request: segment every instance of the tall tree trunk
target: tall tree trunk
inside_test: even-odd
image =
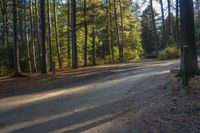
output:
[[[71,17],[70,6],[70,0],[68,0],[68,34],[67,32],[68,40],[67,38],[68,42],[67,52],[68,54],[68,62],[70,61],[71,57],[71,51],[70,47],[71,43],[71,28],[70,30],[71,24],[71,19],[70,15]],[[67,63],[69,64],[71,63]]]
[[[72,16],[71,14],[72,20],[71,18],[72,24],[71,22],[72,28],[71,28],[72,30],[72,67],[73,69],[77,69],[78,67],[77,52],[77,45],[76,30],[76,0],[71,0],[71,10]]]
[[[32,54],[32,68],[33,72],[36,72],[37,71],[36,58],[35,46],[34,39],[33,23],[32,8],[32,0],[29,0],[29,4],[30,4],[29,8],[30,18],[30,25],[31,39],[31,48],[32,52],[31,50]]]
[[[112,59],[114,62],[114,55],[115,57],[114,52],[113,39],[112,35],[113,36],[112,26],[113,28],[112,23],[112,12],[110,11],[109,13],[110,22],[109,23],[110,27],[109,25],[110,29],[110,37],[111,51]],[[111,11],[111,0],[109,0],[109,11],[110,9]]]
[[[95,14],[96,16],[95,11],[95,5],[94,0],[93,1],[93,13],[92,18],[93,16],[92,20],[93,19],[92,34],[92,64],[95,65],[96,65],[96,43],[95,38],[96,40],[95,31],[95,24],[96,26],[95,19]]]
[[[171,37],[171,3],[170,0],[167,0],[167,3],[168,3],[168,43],[170,43],[170,37]],[[170,45],[168,44],[168,45]]]
[[[51,12],[50,8],[51,4],[50,6],[51,0],[47,0],[47,5],[48,3],[47,7],[48,21],[48,33],[49,47],[49,57],[50,71],[54,70],[53,69],[53,56],[52,58],[53,55],[52,50],[53,52],[52,47],[52,40],[51,25]]]
[[[122,58],[121,56],[123,62],[124,58],[124,29],[123,16],[123,12],[121,0],[119,0],[120,7],[120,11],[121,25],[121,29],[122,33],[121,38],[122,38],[121,42],[122,40],[121,45],[121,54]]]
[[[47,61],[47,52],[46,37],[46,27],[45,12],[45,0],[40,0],[40,11],[41,27],[41,36],[42,52],[42,72],[43,74],[48,72]]]
[[[57,23],[57,19],[56,4],[56,0],[53,0],[54,14],[54,26],[55,30],[56,44],[57,52],[58,56],[58,60],[59,68],[62,68],[61,53],[61,48],[59,42],[58,32]]]
[[[156,56],[158,56],[158,54],[159,48],[157,39],[158,39],[156,26],[155,19],[154,11],[153,4],[152,0],[150,0],[151,12],[152,17],[152,21],[154,33],[155,47],[156,52]]]
[[[113,0],[114,4],[114,11],[115,21],[116,31],[117,37],[117,41],[119,53],[119,60],[122,61],[122,57],[121,59],[122,55],[121,53],[123,53],[121,51],[120,38],[119,32],[118,19],[117,13],[116,0]]]
[[[26,11],[27,7],[26,4],[26,0],[24,0],[24,15],[25,19],[24,17],[25,23],[25,30],[24,28],[25,34],[25,44],[27,49],[27,53],[28,61],[29,71],[32,72],[31,57],[30,52],[30,48],[28,40],[30,39],[28,39],[28,35],[27,20],[27,9]]]
[[[194,23],[194,15],[193,0],[180,0],[180,14],[181,32],[181,47],[183,48],[184,45],[188,46],[189,48],[188,52],[187,61],[188,74],[187,74],[189,77],[194,76],[199,74],[198,63],[197,58],[197,54],[195,40]],[[181,71],[183,71],[183,55],[182,53],[181,64]]]
[[[87,66],[87,43],[88,37],[87,39],[88,34],[87,21],[87,14],[86,9],[87,11],[87,5],[86,0],[84,0],[84,24],[85,36],[84,40],[85,38],[84,51],[84,66]]]
[[[41,44],[39,36],[39,31],[38,16],[38,0],[35,0],[35,33],[37,41],[38,53],[39,66],[41,67],[42,62],[41,57]]]
[[[165,23],[165,17],[164,13],[163,0],[160,0],[161,11],[162,17],[161,16],[162,20],[162,38],[163,46],[166,47],[167,47],[166,37],[167,37]]]
[[[17,16],[18,12],[17,7],[17,0],[13,0],[13,24],[14,40],[14,60],[15,72],[15,76],[20,76],[22,75],[20,66],[19,51],[18,40],[17,25]]]
[[[106,41],[108,48],[108,55],[112,54],[111,53],[111,43],[110,30],[111,30],[110,23],[110,11],[109,0],[106,0],[106,4],[107,8],[106,9],[107,23],[106,30],[107,28],[107,37]]]
[[[179,33],[180,35],[179,28],[179,0],[176,0],[176,42],[178,49],[180,45],[179,39],[180,41]]]

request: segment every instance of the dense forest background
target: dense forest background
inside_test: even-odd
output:
[[[19,75],[22,73],[42,71],[44,73],[51,71],[54,67],[59,68],[69,67],[75,69],[81,66],[85,66],[115,62],[121,62],[143,58],[141,57],[150,58],[169,59],[179,57],[180,49],[180,24],[179,1],[172,2],[169,0],[154,0],[160,7],[160,14],[155,8],[153,0],[143,1],[121,0],[46,0],[42,1],[36,0],[0,0],[0,76],[12,75],[13,74]],[[200,2],[197,0],[194,2],[195,12],[195,24],[196,40],[199,53],[200,51]],[[147,5],[144,10],[140,10],[143,5]]]

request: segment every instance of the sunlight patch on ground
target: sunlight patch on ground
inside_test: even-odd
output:
[[[0,112],[4,111],[28,104],[39,102],[51,99],[52,98],[57,98],[57,97],[73,95],[82,93],[88,91],[93,91],[99,88],[97,88],[91,87],[97,84],[88,84],[90,85],[86,85],[79,87],[75,87],[67,89],[66,88],[57,90],[49,91],[41,93],[30,94],[26,95],[13,97],[11,98],[7,98],[0,100]],[[110,86],[116,83],[122,82],[126,79],[114,79],[105,82],[102,84],[106,84]]]

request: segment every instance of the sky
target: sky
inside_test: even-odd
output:
[[[143,5],[142,3],[144,3],[144,0],[133,0],[131,1],[140,3],[141,7],[141,11],[142,11],[147,7],[148,3],[149,0],[147,0],[146,4]],[[159,2],[156,2],[156,0],[153,0],[153,6],[156,11],[160,14],[161,14],[161,11]],[[167,9],[166,11],[167,7],[167,0],[163,0],[164,7],[165,11],[165,17],[167,14]],[[172,4],[172,7],[174,5],[175,1],[176,0],[170,0]]]

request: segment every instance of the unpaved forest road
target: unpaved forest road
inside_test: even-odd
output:
[[[174,60],[175,61],[151,61],[144,64],[137,68],[139,69],[128,68],[114,71],[110,74],[81,82],[72,87],[57,87],[57,89],[17,96],[0,99],[0,132],[3,133],[9,132],[30,133],[62,132],[71,133],[76,133],[80,132],[89,133],[126,133],[145,132],[145,129],[138,125],[140,114],[148,113],[148,110],[161,105],[162,103],[162,98],[165,94],[166,90],[162,86],[175,75],[169,74],[170,69],[178,67],[178,61]],[[152,132],[157,131],[156,129],[152,129]]]

